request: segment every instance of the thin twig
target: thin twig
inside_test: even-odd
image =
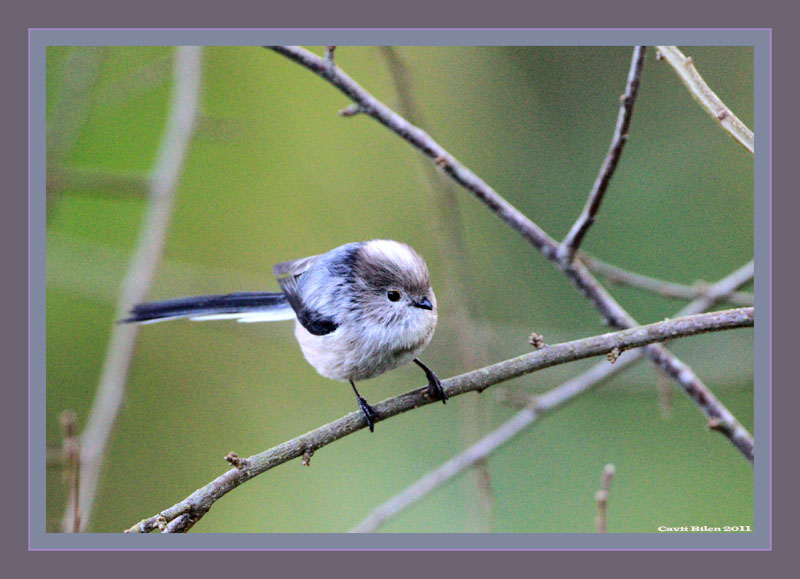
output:
[[[149,204],[135,252],[123,282],[115,319],[121,319],[133,305],[145,299],[157,269],[171,216],[173,201],[199,109],[199,93],[201,70],[201,49],[197,47],[178,47],[175,51],[174,69],[175,79],[165,131],[151,176]],[[80,503],[82,507],[81,531],[85,531],[89,521],[96,494],[103,458],[122,403],[125,382],[135,346],[138,325],[114,324],[96,396],[84,431],[81,437],[81,482]],[[73,528],[73,508],[70,503],[63,520],[64,529]]]
[[[616,328],[629,328],[639,325],[596,280],[583,264],[577,262],[563,263],[557,257],[558,244],[537,225],[507,201],[485,182],[457,160],[426,133],[404,119],[365,90],[338,67],[329,67],[323,59],[300,46],[267,47],[296,62],[322,77],[354,101],[358,108],[394,132],[433,160],[435,164],[487,206],[491,212],[518,233],[561,270],[596,307],[608,324]],[[684,391],[699,407],[710,420],[718,421],[722,431],[747,460],[753,463],[754,443],[752,436],[686,364],[658,344],[646,347],[648,357],[682,387]]]
[[[619,283],[653,292],[666,297],[691,300],[701,297],[710,287],[706,284],[684,285],[654,278],[626,270],[589,256],[582,252],[579,257],[589,270],[603,276],[613,283]],[[754,302],[753,294],[745,292],[732,292],[721,300],[740,307],[752,306]]]
[[[596,521],[597,531],[600,533],[607,533],[607,506],[611,481],[615,473],[615,468],[613,464],[608,464],[604,467],[601,479],[601,489],[596,492],[595,496],[598,509],[598,515]]]
[[[626,144],[634,105],[638,92],[646,50],[646,46],[636,46],[634,49],[625,91],[621,97],[621,104],[616,124],[608,152],[583,209],[580,215],[558,248],[558,258],[563,262],[569,262],[573,260],[574,256],[582,241],[594,221],[610,182],[618,164],[623,149]]]
[[[475,326],[471,311],[474,307],[469,289],[472,273],[468,267],[469,259],[456,187],[452,180],[447,178],[422,156],[416,155],[430,189],[436,219],[431,222],[430,234],[439,253],[441,267],[447,281],[440,303],[449,309],[446,314],[450,328],[456,334],[453,343],[455,356],[460,368],[466,368],[486,365],[489,361],[484,344],[480,343],[481,339],[473,330]],[[414,97],[410,74],[401,56],[394,47],[387,46],[380,49],[392,78],[398,98],[398,110],[409,121],[419,126],[425,124],[422,112]],[[494,499],[491,493],[490,477],[487,464],[476,465],[470,487],[477,490],[477,500],[467,501],[470,517],[477,522],[472,528],[477,532],[490,532]],[[490,427],[485,397],[469,397],[460,404],[462,416],[458,422],[465,445],[474,441]]]
[[[656,46],[658,53],[658,58],[664,60],[673,68],[696,101],[713,117],[718,121],[722,128],[751,153],[754,153],[754,134],[724,103],[709,87],[697,70],[692,59],[686,56],[675,46]]]
[[[442,386],[450,398],[469,392],[483,390],[495,384],[553,366],[606,353],[614,348],[627,349],[635,348],[657,341],[715,331],[754,326],[754,308],[741,308],[691,316],[554,345],[442,381]],[[182,514],[190,514],[193,524],[203,516],[219,498],[246,481],[292,459],[304,456],[309,448],[318,449],[367,426],[362,413],[353,412],[340,419],[263,452],[247,458],[245,467],[241,469],[233,468],[195,492],[184,500],[154,516],[139,522],[125,532],[151,532],[159,519],[169,522]],[[431,397],[427,386],[384,401],[374,406],[383,421],[401,413],[439,401]]]
[[[72,526],[64,531],[72,533],[80,532],[81,508],[79,499],[80,487],[80,443],[77,433],[77,418],[75,413],[69,409],[61,413],[61,424],[63,432],[62,451],[61,453],[69,488],[68,499],[72,505]]]
[[[496,430],[490,433],[465,451],[425,475],[410,486],[373,510],[350,532],[372,532],[385,522],[488,455],[532,425],[540,416],[588,391],[642,359],[645,353],[642,349],[625,352],[613,365],[603,362],[597,364],[584,373],[541,395],[536,397],[516,392],[510,402],[517,403],[521,402],[525,407]],[[753,276],[753,263],[752,261],[711,286],[708,294],[687,305],[677,316],[696,314],[710,308],[722,296],[749,282]]]

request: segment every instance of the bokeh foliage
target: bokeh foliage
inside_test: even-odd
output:
[[[418,152],[364,115],[344,120],[335,113],[350,103],[325,82],[275,53],[256,47],[210,47],[203,54],[202,114],[180,185],[166,249],[151,298],[278,288],[269,271],[274,262],[317,253],[349,241],[381,237],[407,241],[428,259],[435,288],[447,288],[445,256],[437,248],[435,194],[420,168]],[[51,47],[47,54],[48,129],[73,132],[49,169],[62,185],[49,196],[47,238],[47,437],[52,447],[60,444],[59,413],[69,407],[85,422],[103,362],[121,280],[131,254],[146,203],[139,178],[151,168],[163,129],[171,83],[171,47]],[[231,449],[246,457],[355,410],[349,386],[321,378],[303,360],[288,324],[178,323],[142,327],[123,408],[107,458],[91,531],[116,532],[178,501],[228,468],[222,457]],[[677,390],[667,417],[659,406],[656,371],[645,363],[542,420],[487,462],[497,503],[491,529],[502,532],[594,532],[596,492],[604,463],[617,465],[608,515],[610,532],[654,532],[658,525],[753,525],[753,468],[720,436],[707,430],[701,412]],[[408,67],[429,134],[554,237],[563,236],[582,207],[609,143],[631,54],[628,47],[405,47],[397,49]],[[649,51],[628,144],[598,220],[583,245],[591,254],[636,271],[677,282],[714,281],[753,258],[753,160],[695,104],[674,73]],[[345,532],[370,510],[463,448],[464,401],[456,398],[446,406],[433,405],[379,424],[374,435],[362,431],[316,453],[309,469],[294,461],[260,476],[218,502],[195,532]],[[466,260],[455,265],[464,275],[472,325],[466,332],[447,323],[453,305],[441,300],[438,333],[423,359],[443,377],[469,370],[452,354],[455,340],[469,340],[494,362],[529,350],[526,339],[533,329],[554,342],[605,332],[597,312],[550,264],[467,193],[460,191],[452,214],[463,226]],[[752,331],[743,330],[691,338],[671,345],[752,432]],[[753,51],[746,47],[687,47],[710,86],[751,128],[753,120]],[[393,532],[464,532],[479,528],[466,505],[476,500],[470,481],[462,476],[384,527]],[[385,61],[378,49],[338,47],[337,64],[390,107],[398,102]],[[682,304],[621,286],[612,293],[641,323],[661,320]],[[373,402],[422,385],[419,371],[409,366],[362,385],[362,393]],[[505,384],[505,388],[537,392],[551,388],[593,361],[551,369]],[[57,531],[66,493],[60,469],[48,469],[48,529]],[[127,176],[133,185],[118,191],[99,190],[61,174],[68,170]],[[498,403],[489,389],[478,398],[490,426],[497,426],[515,410]],[[94,63],[92,77],[78,64],[88,58]]]

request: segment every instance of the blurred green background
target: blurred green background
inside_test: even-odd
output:
[[[451,197],[431,185],[417,151],[365,115],[344,119],[335,114],[350,102],[326,82],[276,53],[256,47],[211,47],[203,50],[201,116],[186,160],[164,254],[149,298],[278,289],[269,269],[278,261],[319,253],[345,242],[386,237],[409,242],[427,259],[439,300],[439,328],[423,359],[443,378],[529,351],[528,336],[535,330],[552,343],[606,332],[597,311],[538,253],[462,189]],[[665,410],[657,372],[645,362],[543,419],[487,460],[494,503],[487,515],[475,475],[464,475],[444,486],[381,528],[389,532],[594,532],[595,495],[605,463],[615,463],[608,519],[609,532],[655,532],[658,525],[753,525],[753,470],[723,437],[708,431],[700,411],[676,387]],[[51,47],[47,59],[48,176],[47,255],[47,439],[53,448],[61,444],[60,412],[71,408],[85,425],[104,359],[120,288],[146,209],[145,181],[163,134],[172,81],[172,47]],[[350,386],[322,378],[302,359],[291,325],[175,322],[141,327],[122,409],[106,460],[90,531],[115,533],[175,503],[228,468],[222,457],[231,450],[247,457],[356,410]],[[630,47],[523,48],[398,47],[408,71],[427,132],[552,236],[562,238],[580,211],[607,150],[631,58]],[[649,50],[626,149],[597,221],[583,244],[586,252],[632,270],[677,282],[716,281],[753,256],[753,159],[694,102],[673,71]],[[500,402],[492,389],[409,412],[317,451],[308,469],[295,460],[260,476],[218,501],[193,532],[344,532],[375,507],[510,417],[516,409]],[[752,433],[752,331],[740,330],[690,338],[670,344]],[[753,51],[746,47],[684,47],[713,89],[750,128],[753,122]],[[383,102],[397,109],[399,102],[384,51],[370,47],[338,47],[336,63]],[[684,304],[626,287],[611,287],[613,295],[642,323],[659,321]],[[408,366],[361,385],[361,392],[373,403],[424,384],[418,368]],[[504,389],[536,393],[552,388],[597,360],[553,368],[501,385]],[[63,469],[48,467],[47,529],[57,532],[66,497]]]

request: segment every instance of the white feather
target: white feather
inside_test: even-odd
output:
[[[169,317],[166,317],[162,318],[154,319],[135,322],[141,325],[151,324],[173,320],[174,318]]]
[[[395,263],[404,269],[414,269],[418,267],[420,259],[410,247],[405,244],[390,240],[379,240],[370,240],[365,245],[365,249],[374,255],[382,255],[385,259]]]
[[[242,323],[266,322],[275,321],[290,320],[295,319],[294,311],[289,307],[284,308],[275,308],[267,311],[247,312],[232,313],[212,314],[193,316],[189,318],[192,321],[206,321],[235,319]]]

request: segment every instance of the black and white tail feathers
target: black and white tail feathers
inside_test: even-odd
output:
[[[294,319],[295,314],[284,294],[280,292],[249,292],[220,295],[214,295],[191,297],[139,304],[132,309],[128,318],[121,321],[126,322],[150,323],[180,318],[187,318],[200,321],[226,319],[236,319],[241,322],[262,322]]]

